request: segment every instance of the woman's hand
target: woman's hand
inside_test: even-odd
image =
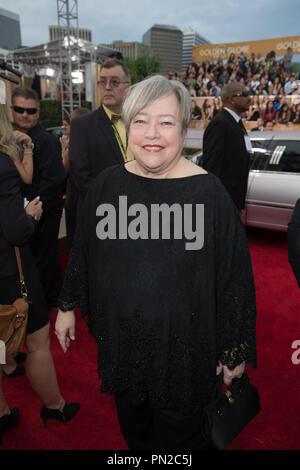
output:
[[[224,380],[223,380],[226,385],[230,385],[233,379],[238,378],[239,378],[243,375],[245,368],[245,362],[243,362],[237,366],[232,370],[228,369],[228,367],[220,363],[217,367],[216,371],[216,375],[218,375],[223,371],[224,376]]]
[[[43,211],[42,208],[42,203],[39,196],[36,197],[36,198],[29,202],[25,209],[25,210],[28,215],[30,215],[36,219],[34,220],[40,220]]]
[[[62,135],[59,140],[61,145],[62,151],[66,151],[64,150],[68,149],[69,143],[69,137],[65,135]]]
[[[65,175],[66,176],[68,175],[69,171],[69,137],[65,135],[62,135],[60,139],[59,139],[61,144],[62,152],[62,161],[64,169]]]
[[[20,157],[15,160],[15,164],[22,180],[26,184],[31,184],[33,176],[33,163],[32,148],[30,148],[31,143],[32,145],[32,140],[28,134],[15,130],[14,133],[15,138],[18,144],[23,146],[26,145],[30,147],[28,147],[23,149],[23,156],[21,159]]]
[[[70,339],[75,341],[75,326],[76,322],[75,315],[73,310],[64,312],[58,310],[55,326],[55,333],[62,348],[65,353],[70,345]]]
[[[30,136],[25,133],[15,130],[14,133],[14,135],[18,143],[29,145],[32,143]]]

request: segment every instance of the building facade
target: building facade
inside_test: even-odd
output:
[[[7,10],[0,8],[0,48],[8,50],[13,50],[21,48],[21,39],[20,20],[19,15]]]
[[[52,41],[57,40],[62,37],[65,37],[67,34],[67,28],[65,27],[51,25],[47,28],[49,29],[49,40]],[[70,35],[77,37],[77,29],[78,31],[78,38],[81,39],[91,42],[92,42],[92,31],[89,29],[81,28],[77,28],[71,27],[70,30]]]
[[[115,41],[111,44],[102,44],[102,46],[104,46],[112,48],[120,52],[121,52],[123,57],[128,57],[133,59],[137,59],[140,55],[147,54],[151,54],[151,49],[147,46],[144,44],[137,42],[131,42]]]
[[[143,44],[151,48],[154,54],[156,54],[160,59],[162,63],[162,73],[165,74],[170,70],[177,71],[181,70],[182,54],[182,48],[183,34],[181,30],[174,26],[154,24],[143,36]]]
[[[185,29],[183,33],[182,57],[181,71],[186,70],[188,64],[192,62],[192,58],[193,46],[197,45],[208,44],[210,43],[198,33],[191,29]]]

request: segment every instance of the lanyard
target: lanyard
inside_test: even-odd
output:
[[[125,161],[127,161],[127,141],[126,143],[126,148],[125,148],[118,130],[115,124],[112,119],[111,123],[118,141],[119,145],[121,148],[123,155]],[[127,138],[125,139],[127,140]]]

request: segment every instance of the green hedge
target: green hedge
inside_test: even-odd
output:
[[[61,126],[62,125],[61,106],[61,102],[57,100],[42,100],[40,103],[40,122],[45,128]],[[82,101],[81,106],[92,110],[92,102]]]

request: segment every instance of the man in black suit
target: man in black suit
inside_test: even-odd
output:
[[[203,168],[219,177],[232,198],[239,211],[243,214],[245,205],[250,158],[251,147],[250,140],[241,120],[241,115],[250,108],[250,96],[245,86],[238,82],[233,82],[223,86],[221,97],[223,105],[223,109],[214,117],[205,130],[203,138]]]
[[[71,184],[79,194],[79,210],[82,201],[86,194],[92,180],[103,170],[108,167],[121,162],[132,160],[133,158],[127,146],[127,141],[124,123],[121,118],[122,105],[125,92],[130,84],[130,74],[126,66],[120,61],[116,59],[110,59],[102,64],[99,83],[102,104],[98,109],[86,115],[76,118],[71,122],[70,145],[70,180]]]
[[[37,266],[49,309],[55,308],[62,283],[61,273],[57,253],[57,242],[62,212],[63,201],[62,197],[64,176],[61,151],[58,141],[45,130],[39,122],[39,101],[37,93],[29,88],[16,88],[12,94],[12,112],[14,124],[16,129],[29,135],[32,141],[33,155],[33,177],[32,184],[24,186],[24,195],[29,202],[39,196],[43,204],[43,216],[37,224],[36,230],[31,240],[30,246]]]

